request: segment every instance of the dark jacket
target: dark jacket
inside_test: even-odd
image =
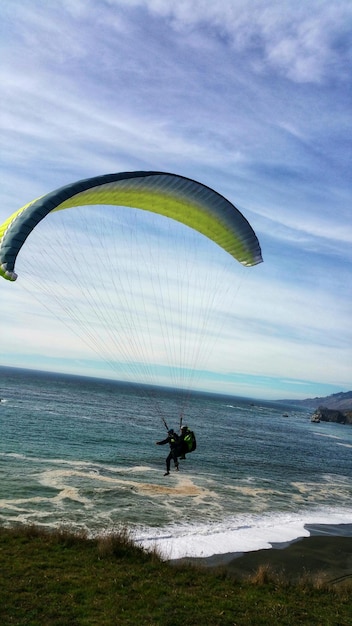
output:
[[[155,443],[158,445],[162,445],[169,444],[172,450],[178,447],[179,441],[179,436],[175,433],[169,435],[163,440]]]

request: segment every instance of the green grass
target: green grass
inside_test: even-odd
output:
[[[35,527],[18,527],[11,529],[0,528],[0,625],[46,626],[105,625],[157,626],[272,625],[350,626],[352,622],[351,585],[330,586],[305,580],[292,585],[263,566],[248,580],[236,580],[225,568],[209,569],[191,566],[175,566],[162,561],[155,552],[150,554],[133,545],[127,531],[123,530],[110,537],[91,540],[84,536],[64,531],[47,532]]]

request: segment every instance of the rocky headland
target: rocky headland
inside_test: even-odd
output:
[[[313,414],[311,420],[313,422],[333,422],[343,424],[352,424],[352,411],[341,411],[324,407],[318,407]]]
[[[309,398],[302,400],[284,400],[285,403],[309,408],[313,410],[311,421],[316,422],[332,422],[344,424],[352,424],[352,391],[347,392],[341,392],[324,397]]]

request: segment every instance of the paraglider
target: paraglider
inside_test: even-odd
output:
[[[197,448],[195,433],[187,426],[181,424],[180,432],[179,436],[173,429],[168,427],[164,418],[162,418],[167,431],[167,437],[160,441],[156,441],[156,445],[162,445],[169,444],[170,448],[170,452],[166,459],[166,471],[164,475],[169,477],[171,460],[173,460],[175,469],[178,473],[179,469],[179,460],[186,460],[186,454],[193,452]]]
[[[102,175],[71,183],[30,202],[11,215],[0,227],[0,276],[9,281],[17,281],[17,272],[25,279],[21,282],[28,293],[85,342],[117,375],[118,379],[138,386],[143,402],[146,395],[150,399],[153,414],[163,415],[160,386],[183,390],[178,396],[178,415],[183,415],[193,389],[201,388],[199,382],[213,347],[217,345],[226,314],[225,298],[236,291],[233,285],[233,258],[246,268],[262,263],[260,245],[253,229],[241,212],[226,198],[202,183],[176,174],[151,171],[137,171]],[[87,359],[81,348],[72,343],[61,345],[66,358]],[[59,326],[55,326],[53,332],[60,350]]]
[[[86,205],[112,205],[134,207],[163,215],[185,224],[214,241],[241,263],[246,266],[254,266],[262,261],[261,251],[256,235],[245,217],[224,197],[208,187],[193,180],[178,175],[159,172],[144,172],[140,171],[104,175],[75,182],[43,196],[25,205],[8,218],[0,227],[0,276],[11,281],[16,280],[15,265],[17,256],[25,241],[35,227],[51,212]]]

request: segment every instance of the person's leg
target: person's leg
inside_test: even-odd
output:
[[[172,456],[172,452],[170,452],[166,459],[166,471],[165,475],[168,475],[170,472],[170,464]]]
[[[177,472],[179,469],[179,467],[177,454],[177,450],[173,450],[172,453],[172,457],[174,461],[174,464]]]

